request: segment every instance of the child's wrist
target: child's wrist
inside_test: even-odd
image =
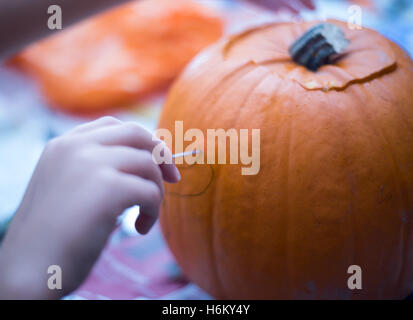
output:
[[[47,285],[41,286],[41,281],[38,281],[40,277],[36,277],[31,270],[30,266],[16,266],[11,262],[4,258],[0,249],[0,299],[45,299],[49,298],[50,293],[47,292]]]

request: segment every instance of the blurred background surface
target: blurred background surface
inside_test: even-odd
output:
[[[150,95],[128,97],[127,103],[118,109],[104,109],[98,114],[93,115],[80,112],[69,112],[50,101],[56,101],[56,97],[50,97],[45,90],[45,74],[41,59],[30,53],[22,53],[26,64],[9,62],[0,67],[0,235],[4,233],[11,218],[18,206],[42,150],[48,140],[63,133],[74,126],[93,119],[102,114],[109,114],[124,120],[136,121],[151,130],[155,130],[168,85],[155,87]],[[164,243],[158,226],[146,237],[139,237],[133,229],[134,220],[138,212],[138,208],[131,208],[123,216],[123,220],[119,229],[115,231],[110,243],[84,286],[68,298],[102,299],[106,298],[141,299],[164,298],[175,299],[198,299],[209,298],[207,294],[186,280],[180,273]],[[299,1],[256,0],[264,6],[253,5],[254,1],[218,0],[193,0],[222,20],[225,35],[231,34],[247,27],[270,21],[290,21],[294,19],[302,19],[307,20],[333,18],[347,20],[352,12],[349,8],[353,5],[358,5],[362,10],[362,25],[373,28],[399,44],[413,56],[413,0],[313,0],[315,10],[310,10]],[[108,54],[106,58],[109,65],[117,56]],[[307,5],[312,1],[304,1]]]

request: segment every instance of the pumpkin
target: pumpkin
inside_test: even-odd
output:
[[[413,64],[407,54],[397,45],[370,29],[350,30],[344,22],[333,20],[328,22],[340,28],[349,44],[340,57],[312,71],[296,62],[289,54],[290,47],[308,30],[320,22],[273,23],[253,28],[223,40],[205,50],[192,61],[171,88],[158,126],[174,133],[174,121],[183,121],[184,130],[199,128],[205,135],[208,128],[260,129],[260,172],[255,175],[241,175],[241,164],[209,164],[180,165],[183,180],[176,185],[167,185],[160,221],[164,236],[180,267],[189,278],[214,297],[228,299],[338,299],[405,298],[413,291]],[[348,283],[353,265],[360,266],[362,289],[350,290]]]
[[[29,47],[14,59],[13,63],[34,76],[39,81],[47,99],[52,107],[61,110],[79,113],[94,113],[128,105],[167,86],[199,51],[219,38],[223,31],[223,23],[216,12],[191,0],[172,1],[168,0],[142,0],[129,3],[87,20]]]

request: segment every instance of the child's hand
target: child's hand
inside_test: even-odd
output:
[[[180,178],[179,173],[174,164],[158,165],[153,161],[151,151],[161,140],[153,140],[153,135],[134,123],[124,123],[111,117],[106,117],[79,127],[65,135],[51,141],[46,147],[36,168],[23,200],[6,236],[0,252],[0,297],[9,298],[59,298],[73,291],[82,283],[97,259],[116,223],[117,217],[127,208],[139,203],[141,213],[136,223],[137,230],[142,233],[147,233],[156,220],[163,195],[163,180],[176,183]],[[47,286],[48,270],[49,265],[59,265],[62,270],[62,290],[49,290]],[[169,149],[165,146],[165,152],[170,153]]]

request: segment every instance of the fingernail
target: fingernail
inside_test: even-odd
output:
[[[146,235],[149,232],[156,221],[157,220],[154,220],[144,214],[141,214],[138,218],[135,223],[135,227],[138,232],[142,235]]]
[[[178,182],[181,180],[181,176],[179,171],[175,165],[174,168],[175,181]]]

